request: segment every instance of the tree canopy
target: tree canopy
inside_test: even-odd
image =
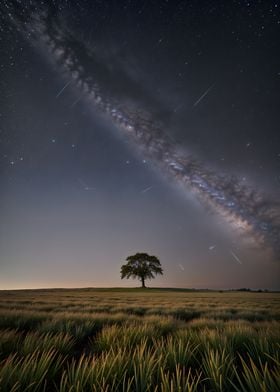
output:
[[[142,282],[142,287],[145,288],[145,280],[155,278],[155,275],[159,274],[162,275],[163,271],[161,264],[159,260],[156,256],[150,255],[146,253],[137,253],[126,258],[127,263],[121,266],[121,279],[128,278],[138,279]]]

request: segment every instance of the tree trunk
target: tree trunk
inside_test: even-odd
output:
[[[146,288],[145,284],[145,280],[143,276],[142,278],[141,276],[142,288]]]

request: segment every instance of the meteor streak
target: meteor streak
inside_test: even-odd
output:
[[[181,270],[184,271],[185,269],[183,265],[182,264],[178,264]]]
[[[153,186],[149,186],[151,187],[148,187],[144,189],[140,192],[145,193],[147,192],[153,188]]]
[[[213,88],[215,84],[214,84],[210,86],[199,98],[193,105],[193,107],[197,106],[212,89]]]
[[[242,262],[239,258],[234,252],[230,250],[230,253],[235,260],[240,264],[242,265]]]
[[[71,105],[70,107],[72,108],[73,107],[82,99],[82,96],[81,96],[75,100]]]
[[[63,88],[57,93],[56,98],[58,98],[66,88],[70,85],[71,81],[71,79],[69,82],[65,84]]]

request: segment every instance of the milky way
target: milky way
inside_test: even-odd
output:
[[[98,50],[88,46],[68,29],[66,23],[55,15],[55,8],[37,10],[32,14],[27,15],[28,23],[24,18],[24,14],[22,10],[18,13],[14,10],[11,14],[11,18],[21,30],[25,34],[32,37],[34,43],[47,57],[63,75],[65,83],[75,88],[90,103],[100,112],[106,115],[125,137],[129,138],[133,144],[138,146],[144,157],[148,157],[150,161],[166,175],[173,179],[183,186],[186,192],[192,192],[201,203],[215,212],[219,213],[230,225],[239,229],[241,234],[245,234],[253,238],[257,244],[267,247],[273,251],[274,257],[279,258],[280,252],[280,223],[279,204],[270,200],[257,191],[246,186],[232,176],[221,174],[209,169],[191,155],[182,153],[166,132],[163,124],[156,120],[154,115],[145,109],[141,101],[145,100],[141,86],[131,78],[119,67],[112,68],[108,62],[105,55]]]

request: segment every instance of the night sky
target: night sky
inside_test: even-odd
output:
[[[276,1],[223,1],[133,0],[129,1],[81,0],[58,1],[2,0],[0,8],[0,288],[137,286],[137,281],[120,281],[120,267],[131,253],[144,252],[156,255],[162,263],[164,275],[151,282],[152,286],[211,288],[257,288],[280,289],[280,206],[279,57],[280,4]]]

